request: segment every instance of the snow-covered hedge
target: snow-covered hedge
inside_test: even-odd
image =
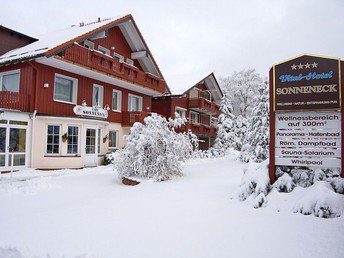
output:
[[[113,163],[115,168],[118,172],[120,178],[125,177],[137,176],[143,178],[150,178],[159,181],[167,180],[174,176],[182,176],[182,163],[192,155],[195,137],[190,133],[176,133],[173,127],[178,127],[185,123],[185,119],[179,118],[167,120],[163,117],[153,113],[152,115],[144,119],[144,124],[138,123],[134,124],[127,139],[127,143],[124,149],[117,151],[114,155]]]
[[[313,214],[318,217],[327,218],[339,217],[343,214],[344,208],[344,196],[342,195],[344,188],[344,179],[339,177],[339,171],[327,169],[318,169],[312,170],[308,168],[296,168],[278,167],[276,171],[277,180],[271,187],[268,170],[268,159],[260,164],[254,163],[250,163],[246,165],[241,183],[239,189],[238,197],[240,201],[250,200],[254,208],[263,207],[267,206],[270,191],[274,193],[274,198],[276,201],[276,194],[279,192],[286,194],[286,200],[293,190],[298,187],[302,189],[300,197],[291,197],[298,200],[294,205],[293,212],[306,215]],[[270,189],[276,189],[273,191]]]
[[[248,197],[252,195],[254,199],[254,207],[257,208],[263,206],[264,203],[266,203],[266,196],[270,190],[271,186],[270,185],[270,181],[268,171],[268,160],[264,162],[259,164],[249,164],[244,167],[244,173],[241,182],[238,195],[240,201],[245,201]]]

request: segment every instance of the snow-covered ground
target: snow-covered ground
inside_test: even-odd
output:
[[[269,206],[259,209],[254,209],[249,202],[239,202],[236,196],[242,175],[242,163],[232,157],[204,160],[191,160],[184,168],[185,176],[170,181],[157,183],[146,181],[137,186],[124,186],[117,179],[111,166],[80,170],[45,172],[24,171],[12,175],[0,175],[0,257],[145,257],[149,258],[158,257],[262,257],[266,258],[271,257],[344,257],[344,217],[325,219],[293,213],[293,206],[303,193],[303,188],[298,187],[288,195],[274,191],[268,199]]]

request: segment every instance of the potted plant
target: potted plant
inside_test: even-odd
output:
[[[103,143],[105,143],[108,139],[108,134],[104,136],[103,139]]]
[[[62,135],[62,141],[65,142],[68,140],[68,134],[66,133]]]

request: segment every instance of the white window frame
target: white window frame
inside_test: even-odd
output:
[[[67,124],[67,135],[68,133],[68,128],[71,127],[77,127],[78,129],[78,138],[77,145],[78,143],[77,153],[68,153],[68,143],[67,141],[67,146],[66,155],[69,156],[79,156],[80,154],[80,142],[81,142],[80,140],[81,136],[80,138],[81,127],[79,125]]]
[[[85,40],[84,42],[84,46],[87,46],[89,48],[87,49],[94,50],[94,46],[95,46],[94,42],[88,41],[90,40]]]
[[[63,103],[76,105],[77,103],[78,84],[78,79],[71,77],[56,73],[55,72],[54,81],[54,87],[53,98],[55,102],[58,102]],[[61,100],[55,99],[56,81],[56,77],[60,77],[65,79],[72,80],[73,84],[73,91],[72,102],[65,101]]]
[[[61,156],[61,150],[62,134],[61,136],[62,130],[62,125],[60,124],[48,123],[50,124],[46,124],[46,128],[45,143],[45,156]],[[48,127],[51,126],[59,126],[59,153],[49,153],[47,152],[48,138]]]
[[[111,150],[118,149],[119,143],[119,131],[117,130],[109,130],[109,136],[108,145],[108,149]],[[111,147],[109,146],[110,142],[110,131],[112,131],[116,132],[116,145],[115,147]]]
[[[141,112],[143,109],[143,98],[140,96],[132,94],[128,94],[128,111],[131,112]],[[138,98],[139,100],[139,110],[134,110],[136,111],[131,110],[131,98]]]
[[[199,115],[200,115],[198,112],[192,111],[190,109],[189,114],[189,121],[192,123],[199,124],[200,123],[200,119]],[[192,121],[191,118],[191,114],[194,114],[196,117],[196,121]]]
[[[99,106],[96,107],[103,107],[104,89],[102,85],[97,84],[93,84],[92,91],[92,106],[96,106],[95,105],[93,102],[94,98],[93,93],[94,95],[94,88],[98,88],[100,89],[99,93],[99,97],[98,102],[99,102]]]
[[[120,63],[123,63],[124,61],[124,56],[121,55],[117,53],[114,53],[114,57],[117,57],[118,58]]]
[[[98,51],[99,51],[106,55],[110,55],[110,50],[100,45],[98,45]],[[104,52],[106,53],[103,53]]]
[[[111,106],[112,104],[112,111],[117,112],[121,112],[122,106],[122,92],[119,90],[117,90],[113,89],[112,97],[112,101]],[[118,104],[117,109],[114,109],[113,104],[114,91],[115,92],[117,93],[117,102]]]
[[[131,58],[126,58],[126,63],[129,65],[134,66],[134,60],[130,59]]]
[[[186,110],[187,109],[183,108],[177,106],[175,107],[175,111],[177,114],[177,110],[181,111],[182,113],[182,118],[186,118]]]
[[[18,92],[20,92],[20,69],[16,69],[16,70],[7,71],[3,72],[0,73],[0,91],[3,91],[2,87],[3,77],[5,75],[7,75],[19,73],[19,79]]]

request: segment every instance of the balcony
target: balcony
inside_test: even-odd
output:
[[[201,98],[190,98],[189,101],[189,108],[195,110],[199,112],[202,112],[207,114],[211,114],[215,115],[220,113],[218,106],[214,103],[204,98],[200,97]]]
[[[15,92],[1,91],[0,92],[0,108],[16,110],[25,111],[29,111],[29,96],[25,94]]]
[[[216,129],[212,126],[206,124],[196,123],[187,122],[186,124],[176,130],[178,132],[185,132],[189,130],[191,130],[194,134],[204,136],[216,136]]]
[[[137,84],[143,87],[160,92],[160,93],[164,93],[167,86],[165,81],[158,77],[149,73],[139,70],[138,68],[125,63],[122,63],[116,60],[112,57],[104,54],[95,50],[90,50],[82,46],[75,44],[72,48],[66,49],[62,57],[64,59],[70,62],[95,70],[114,76],[132,83]]]
[[[140,111],[134,111],[130,112],[122,112],[122,125],[125,126],[131,126],[136,122],[144,123],[144,118],[150,115],[151,113],[152,112]]]

